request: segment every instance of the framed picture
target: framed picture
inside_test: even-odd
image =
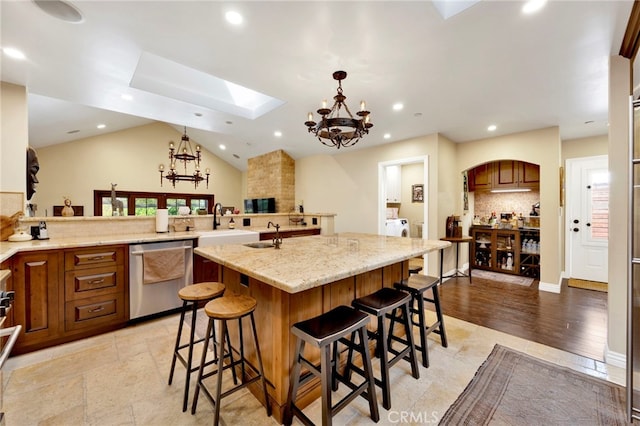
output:
[[[416,184],[412,185],[412,202],[424,202],[424,185],[422,184]]]

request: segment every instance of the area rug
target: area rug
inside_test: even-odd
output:
[[[625,406],[625,391],[623,387],[582,373],[541,360],[496,344],[492,352],[477,371],[474,377],[463,392],[447,411],[440,421],[441,425],[626,425]]]
[[[607,283],[594,281],[583,280],[579,279],[569,278],[568,281],[568,286],[571,287],[592,290],[603,292],[608,292],[608,287]]]
[[[525,286],[529,286],[533,283],[534,279],[529,277],[500,273],[478,269],[472,269],[472,277],[476,277],[496,281],[503,282]]]

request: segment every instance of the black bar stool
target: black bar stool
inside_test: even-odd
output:
[[[379,415],[376,398],[371,359],[368,347],[368,339],[365,335],[369,319],[368,315],[347,306],[339,306],[329,311],[310,319],[294,324],[291,331],[297,338],[297,343],[293,367],[291,371],[290,384],[286,410],[283,423],[290,426],[294,415],[307,425],[313,425],[312,421],[295,404],[295,400],[299,386],[303,385],[315,377],[320,377],[322,392],[322,425],[332,425],[332,417],[358,396],[362,396],[369,401],[371,419],[375,422],[379,422]],[[361,374],[364,380],[360,385],[356,385],[337,373],[337,364],[339,364],[338,343],[346,345],[349,349],[349,357],[353,354],[354,349],[362,355],[363,368]],[[320,349],[321,360],[319,367],[303,357],[306,342]],[[332,406],[331,391],[338,389],[338,380],[353,390],[336,404]],[[306,374],[300,375],[303,364],[309,370]],[[354,342],[357,333],[359,344]],[[345,337],[350,335],[349,340]]]
[[[187,410],[190,377],[191,373],[198,370],[199,366],[193,367],[192,362],[194,347],[195,345],[204,341],[205,337],[195,340],[195,335],[197,312],[200,303],[222,296],[225,290],[225,285],[218,282],[204,282],[183,287],[178,291],[178,295],[183,302],[177,336],[172,359],[168,384],[171,386],[176,364],[176,360],[179,360],[186,369],[185,388],[183,402],[183,413]],[[191,309],[191,324],[190,337],[187,343],[181,344],[182,331],[184,323],[185,315]],[[188,354],[186,360],[181,353],[184,348],[188,348]]]
[[[375,383],[381,387],[383,394],[383,407],[387,410],[391,408],[391,393],[389,383],[389,368],[405,357],[410,363],[413,377],[419,379],[419,371],[411,329],[409,314],[409,303],[411,299],[410,294],[397,289],[385,287],[371,294],[354,300],[351,305],[362,312],[377,316],[377,330],[369,333],[371,338],[376,340],[376,355],[380,357],[381,379],[375,379]],[[405,331],[405,339],[393,334],[394,321],[398,321],[404,325]],[[391,340],[403,343],[405,347],[402,351],[397,351],[388,346]],[[359,369],[350,362],[350,356],[348,360],[344,375],[348,378],[351,370],[358,371]],[[388,330],[385,326],[385,317],[393,318]],[[388,352],[392,353],[394,357],[390,359]],[[399,316],[395,312],[400,311]]]
[[[448,346],[440,302],[438,286],[440,282],[440,278],[419,274],[409,276],[408,280],[393,284],[395,288],[405,291],[411,294],[411,298],[410,311],[412,314],[411,320],[413,325],[419,327],[420,337],[420,345],[416,345],[416,349],[422,352],[422,363],[424,367],[429,367],[427,335],[432,332],[440,336],[442,346],[446,348]],[[425,307],[425,301],[434,304],[437,320],[432,324],[427,326],[424,313]],[[432,298],[425,296],[428,290],[432,290]],[[417,321],[413,318],[417,314]]]
[[[271,408],[268,397],[261,354],[255,324],[254,313],[257,303],[255,299],[248,296],[235,294],[230,296],[225,296],[212,300],[205,305],[205,312],[209,318],[207,334],[205,341],[206,348],[214,326],[214,319],[219,321],[219,335],[224,336],[228,334],[227,321],[232,320],[238,320],[239,340],[239,359],[235,360],[231,358],[229,363],[225,365],[223,353],[225,353],[224,342],[227,341],[228,353],[232,353],[233,349],[228,339],[221,339],[213,344],[217,345],[217,350],[221,355],[217,360],[215,369],[205,374],[207,352],[203,350],[191,412],[195,415],[200,389],[214,406],[214,426],[219,424],[221,399],[230,395],[256,381],[260,381],[264,396],[264,403],[266,407],[267,416],[271,416]],[[249,316],[258,364],[256,368],[245,359],[242,319]],[[242,383],[238,384],[222,393],[223,370],[231,368],[234,372],[236,365],[240,365]],[[217,374],[217,383],[214,396],[203,382],[206,378]],[[247,379],[245,374],[247,367],[255,373],[254,377]]]

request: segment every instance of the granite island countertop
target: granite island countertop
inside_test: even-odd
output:
[[[372,234],[354,233],[341,233],[336,236],[312,236],[284,239],[280,249],[270,248],[253,248],[240,244],[231,244],[196,248],[194,253],[289,293],[295,293],[406,260],[433,251],[449,247],[450,243],[446,241],[415,239]]]

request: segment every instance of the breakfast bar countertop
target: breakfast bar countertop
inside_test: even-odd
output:
[[[225,266],[289,293],[296,293],[422,255],[429,252],[449,247],[451,243],[444,241],[417,239],[360,233],[341,233],[327,236],[319,235],[284,239],[280,249],[270,248],[253,248],[238,244],[233,244],[196,248],[195,253],[219,264]]]

